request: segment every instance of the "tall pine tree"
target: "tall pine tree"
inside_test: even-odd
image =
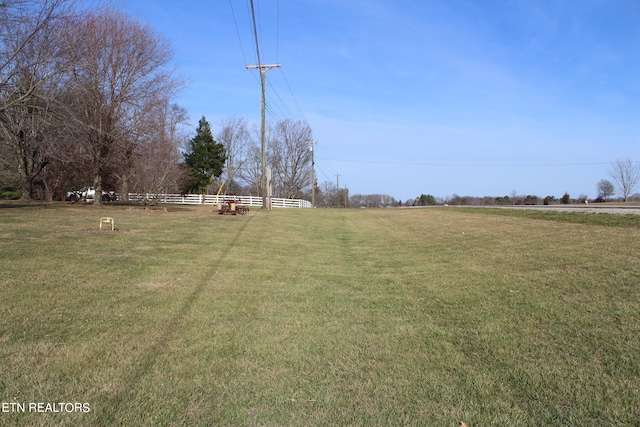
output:
[[[196,135],[190,141],[189,147],[188,151],[184,153],[185,166],[190,170],[191,179],[185,189],[185,193],[204,193],[211,182],[213,177],[219,177],[222,173],[226,159],[225,149],[223,144],[215,142],[209,124],[203,115],[196,130]]]

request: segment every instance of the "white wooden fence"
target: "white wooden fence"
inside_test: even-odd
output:
[[[262,207],[262,197],[248,196],[224,196],[188,194],[183,195],[177,194],[151,194],[129,193],[129,199],[132,201],[142,201],[146,200],[156,203],[179,204],[186,204],[191,205],[206,204],[223,203],[227,200],[238,200],[240,206],[253,206]],[[311,202],[305,200],[297,199],[271,198],[271,208],[312,208]]]

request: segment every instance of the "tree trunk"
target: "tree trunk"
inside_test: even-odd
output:
[[[44,199],[44,200],[48,202],[52,202],[53,200],[53,191],[51,187],[46,179],[43,179]]]
[[[100,166],[99,170],[94,179],[94,188],[95,192],[94,197],[94,205],[97,206],[101,206],[102,204],[102,177],[101,168]]]
[[[129,181],[128,174],[124,174],[121,179],[121,197],[122,201],[127,202],[129,202]]]

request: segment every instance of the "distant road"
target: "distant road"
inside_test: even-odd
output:
[[[616,205],[591,205],[534,205],[490,206],[486,206],[493,208],[520,209],[552,210],[557,211],[568,211],[590,213],[630,214],[640,214],[640,206]]]

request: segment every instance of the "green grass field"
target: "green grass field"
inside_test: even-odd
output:
[[[511,213],[500,210],[446,208],[355,210],[295,210],[253,211],[244,217],[214,216],[209,208],[166,207],[154,209],[6,203],[0,205],[0,425],[240,425],[281,426],[462,425],[639,425],[640,417],[640,226],[635,218],[601,214]],[[118,232],[98,232],[99,219],[113,216]],[[62,412],[35,412],[61,402],[85,404],[80,410],[62,404]]]

